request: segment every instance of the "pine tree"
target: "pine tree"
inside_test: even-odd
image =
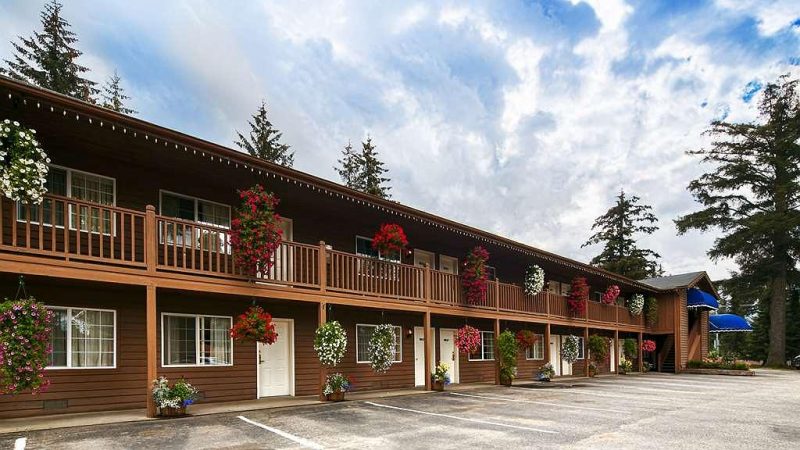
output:
[[[680,234],[692,229],[704,231],[714,228],[722,231],[722,236],[716,239],[708,254],[712,259],[734,258],[742,271],[768,280],[770,291],[768,299],[770,319],[768,365],[785,366],[786,340],[786,306],[788,278],[800,256],[800,113],[800,97],[797,91],[798,80],[790,80],[787,74],[765,87],[759,107],[762,123],[734,123],[715,121],[707,133],[714,138],[711,147],[688,152],[702,157],[702,161],[714,164],[711,170],[689,184],[688,188],[696,200],[703,205],[703,209],[679,218],[675,222]]]
[[[93,102],[93,98],[98,92],[94,82],[80,76],[90,70],[76,61],[82,53],[73,46],[78,42],[74,32],[70,31],[70,25],[61,15],[62,4],[56,0],[46,5],[40,14],[43,32],[34,31],[33,37],[26,38],[19,37],[20,43],[12,43],[14,54],[12,60],[4,60],[8,67],[0,72],[16,79],[84,100]]]
[[[253,120],[248,122],[251,128],[249,138],[237,131],[238,139],[235,144],[246,151],[252,156],[281,165],[292,168],[294,159],[294,152],[290,150],[290,146],[279,142],[283,134],[273,127],[267,116],[267,111],[265,102],[263,100],[256,113],[252,116]]]
[[[359,177],[363,192],[383,198],[390,198],[388,191],[392,188],[384,185],[391,180],[382,176],[389,171],[384,167],[384,163],[378,159],[378,155],[372,142],[369,136],[366,141],[362,143],[362,151],[360,157],[362,165]]]
[[[116,70],[115,70],[113,75],[109,77],[109,78],[103,86],[101,95],[103,102],[102,106],[104,107],[120,113],[129,115],[136,114],[135,110],[128,108],[124,105],[125,101],[131,98],[124,93],[124,89],[121,85],[121,77],[119,77]]]
[[[602,243],[604,247],[601,253],[591,260],[592,264],[633,279],[641,279],[660,275],[662,271],[657,259],[661,256],[652,250],[639,248],[634,237],[637,233],[646,234],[651,234],[659,228],[655,225],[658,220],[652,212],[651,206],[639,204],[640,198],[636,196],[626,196],[625,191],[621,190],[614,205],[604,214],[596,219],[591,230],[597,230],[582,247]]]
[[[787,307],[786,334],[786,359],[789,360],[796,356],[800,355],[800,286],[795,286],[791,293]]]
[[[768,285],[765,279],[759,279],[740,273],[731,273],[730,278],[715,282],[721,292],[720,313],[730,313],[745,317],[753,317],[759,320],[759,299],[765,298],[769,292]],[[738,357],[745,357],[752,358],[754,353],[762,361],[766,355],[766,342],[760,351],[754,351],[753,333],[721,333],[720,340],[723,355],[734,355]],[[759,326],[755,322],[754,327]]]
[[[360,154],[353,151],[351,142],[347,143],[342,152],[342,159],[338,159],[339,167],[335,169],[341,177],[343,183],[348,187],[358,190],[364,190],[359,178],[360,169],[363,165]]]

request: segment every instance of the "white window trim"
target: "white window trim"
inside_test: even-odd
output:
[[[584,360],[585,358],[585,345],[584,338],[581,336],[575,336],[577,337],[579,342],[578,351],[578,358],[575,360]]]
[[[473,361],[477,362],[482,361],[495,361],[494,354],[496,343],[493,339],[493,349],[492,358],[488,359],[483,357],[485,352],[484,351],[484,334],[487,333],[494,335],[494,331],[480,331],[481,341],[479,348],[480,348],[480,358],[473,358],[472,354],[468,354],[468,361]]]
[[[117,355],[117,317],[116,310],[108,309],[77,307],[56,306],[52,305],[45,305],[46,309],[51,310],[58,309],[67,311],[68,318],[68,322],[66,338],[66,346],[67,366],[47,366],[45,370],[91,370],[116,369]],[[72,328],[71,324],[72,316],[72,310],[83,310],[90,311],[109,312],[113,313],[114,326],[113,341],[113,364],[110,366],[98,366],[72,367]]]
[[[201,345],[200,326],[199,322],[200,318],[216,318],[229,319],[231,328],[233,325],[233,316],[214,315],[194,314],[181,313],[161,312],[161,366],[164,367],[229,367],[234,365],[233,337],[230,337],[230,363],[224,364],[202,364],[198,363],[192,364],[166,364],[165,361],[165,320],[165,316],[190,317],[195,318],[195,360],[200,362]]]
[[[356,364],[367,364],[371,363],[371,360],[359,360],[358,357],[358,327],[377,327],[377,324],[373,324],[357,323],[355,333],[355,342]],[[402,363],[403,357],[403,343],[402,326],[397,325],[393,325],[396,333],[399,337],[400,342],[398,354],[399,354],[399,360],[393,360],[393,363]]]
[[[544,334],[539,334],[533,333],[538,338],[536,342],[533,346],[526,350],[525,355],[526,360],[544,360]],[[541,357],[537,358],[535,355],[534,349],[538,342],[542,347]]]
[[[232,213],[232,207],[227,204],[216,202],[202,198],[183,194],[163,189],[159,189],[159,215],[163,215],[163,194],[166,194],[193,201],[194,205],[194,219],[192,222],[218,228],[230,229]],[[200,201],[227,208],[228,213],[227,216],[229,225],[227,226],[218,225],[205,222],[199,220],[199,211],[198,202]],[[186,219],[178,219],[182,221]]]
[[[371,243],[374,239],[364,236],[360,235],[356,235],[354,241],[355,247],[355,251],[356,255],[369,258],[375,258],[371,255],[364,254],[362,253],[358,253],[358,239],[363,239],[368,241]],[[380,251],[378,251],[378,260],[383,261],[397,263],[401,263],[401,259],[392,259],[382,256]],[[399,256],[402,258],[402,255]]]

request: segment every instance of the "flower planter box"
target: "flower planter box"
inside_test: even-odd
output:
[[[432,381],[431,390],[436,391],[440,392],[444,391],[445,385],[444,381],[440,381],[434,380]]]
[[[681,373],[694,374],[717,375],[740,376],[754,376],[755,372],[751,370],[717,369],[695,368],[688,368],[681,371]]]
[[[340,402],[345,400],[345,392],[334,392],[326,395],[326,399],[327,401],[336,402]]]
[[[186,415],[186,407],[172,408],[174,407],[163,407],[159,409],[159,415],[163,417],[180,417]]]

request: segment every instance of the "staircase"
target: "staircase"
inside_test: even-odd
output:
[[[658,356],[660,364],[660,372],[670,373],[674,373],[675,365],[674,338],[672,335],[668,335],[663,343]]]

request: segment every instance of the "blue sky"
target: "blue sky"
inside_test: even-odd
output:
[[[697,208],[684,187],[705,169],[683,152],[706,144],[701,133],[712,119],[755,120],[761,87],[783,73],[800,74],[800,1],[640,1],[608,0],[447,2],[269,1],[254,2],[196,1],[113,1],[65,0],[64,13],[80,40],[81,62],[92,69],[92,77],[100,81],[117,69],[141,118],[229,146],[264,97],[273,121],[296,152],[295,168],[337,181],[333,168],[345,143],[371,135],[389,169],[395,200],[587,262],[599,248],[581,248],[595,217],[603,213],[621,187],[643,199],[661,217],[661,230],[642,242],[661,254],[668,273],[705,269],[720,278],[733,266],[729,261],[709,262],[704,253],[716,237],[714,232],[677,237],[672,219]],[[37,28],[41,1],[0,0],[0,59],[10,56],[10,41]]]

